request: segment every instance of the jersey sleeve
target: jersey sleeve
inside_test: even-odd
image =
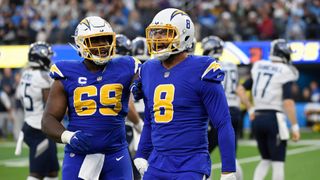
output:
[[[144,98],[145,110],[144,125],[140,139],[137,152],[136,154],[136,158],[142,158],[148,160],[149,157],[153,149],[153,146],[151,138],[151,117],[149,109],[145,99]]]
[[[50,71],[50,77],[53,79],[57,80],[61,79],[65,79],[66,78],[63,73],[63,62],[61,61],[59,61],[57,62],[51,66]]]
[[[224,71],[222,69],[220,64],[213,59],[210,58],[205,66],[204,70],[201,76],[201,80],[206,81],[216,82],[220,82],[223,81],[224,77]]]
[[[231,119],[227,102],[223,88],[221,83],[203,81],[201,88],[201,99],[205,106],[213,126],[218,132],[218,139],[221,156],[222,166],[222,172],[236,172],[235,165],[235,137],[234,130],[232,126]]]
[[[51,85],[53,81],[50,77],[49,72],[45,71],[40,71],[40,75],[37,78],[36,83],[37,81],[37,86],[42,89],[45,89],[50,88]]]

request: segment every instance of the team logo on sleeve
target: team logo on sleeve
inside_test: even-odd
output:
[[[184,11],[180,10],[175,10],[172,14],[170,20],[171,21],[176,15],[180,15],[179,14],[188,16]]]
[[[54,75],[54,73],[58,74],[60,77],[64,77],[64,76],[55,64],[53,65],[52,65],[50,69],[50,73]]]
[[[212,62],[207,68],[204,73],[203,72],[202,78],[212,70],[214,72],[219,69],[221,69],[221,65],[220,64],[216,62]]]

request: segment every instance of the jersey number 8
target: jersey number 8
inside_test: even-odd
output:
[[[154,118],[156,123],[167,123],[171,121],[172,121],[174,112],[173,109],[173,105],[172,103],[174,99],[174,95],[175,89],[174,85],[170,84],[163,84],[165,85],[160,85],[155,88],[154,97],[154,104],[153,108],[154,114]]]

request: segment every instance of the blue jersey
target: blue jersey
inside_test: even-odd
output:
[[[50,70],[50,76],[54,79],[60,80],[62,82],[66,95],[67,95],[69,123],[67,129],[71,131],[76,131],[80,130],[93,135],[91,140],[92,144],[92,148],[86,153],[100,153],[117,151],[126,147],[127,146],[125,132],[125,123],[124,119],[128,111],[128,102],[130,94],[129,87],[133,77],[138,68],[139,62],[128,56],[123,56],[125,57],[115,58],[108,62],[106,66],[102,71],[94,72],[90,72],[82,61],[60,61],[53,65]],[[71,146],[66,145],[65,152],[72,152]]]
[[[190,56],[169,70],[163,67],[160,60],[151,60],[144,63],[141,67],[140,75],[145,105],[145,124],[137,153],[137,157],[148,159],[150,166],[170,172],[189,171],[194,171],[204,173],[209,175],[211,170],[211,163],[208,151],[207,129],[209,116],[213,126],[219,130],[219,139],[221,151],[229,152],[222,155],[223,171],[235,171],[235,158],[234,135],[231,123],[229,111],[223,88],[221,84],[224,74],[217,62],[211,58],[206,56]],[[230,155],[227,157],[223,155]]]

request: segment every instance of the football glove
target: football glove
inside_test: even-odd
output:
[[[89,150],[91,146],[91,142],[89,137],[93,136],[91,135],[93,134],[84,133],[81,131],[72,132],[70,131],[64,131],[61,136],[61,141],[66,144],[69,144],[72,148],[74,150],[81,153],[81,152],[85,153]]]
[[[236,176],[234,172],[226,174],[221,174],[221,176],[220,180],[236,180]]]
[[[147,160],[146,160],[142,158],[138,158],[134,159],[134,164],[141,175],[142,177],[144,174],[147,170],[149,165]]]
[[[134,80],[130,87],[130,91],[131,91],[133,95],[135,100],[137,101],[143,98],[142,86],[141,79],[137,79],[135,80]]]

